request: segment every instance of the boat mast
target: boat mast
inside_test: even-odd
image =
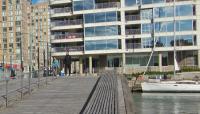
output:
[[[175,4],[176,0],[173,0],[173,8],[174,6],[173,11],[173,16],[174,14],[173,19],[173,23],[174,31],[173,29],[174,33],[173,36],[174,34],[174,78],[176,74],[176,64],[175,66],[176,62],[176,32],[175,34],[176,30],[176,19],[175,21],[176,13],[176,8]]]

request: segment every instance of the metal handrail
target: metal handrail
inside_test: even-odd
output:
[[[69,34],[64,34],[52,35],[55,37],[51,39],[57,40],[55,39],[68,39],[79,38],[83,38],[83,33],[67,33]]]

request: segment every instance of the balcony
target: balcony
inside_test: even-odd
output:
[[[96,3],[95,5],[95,9],[99,9],[110,8],[120,8],[121,7],[120,2],[110,2],[108,3]]]
[[[64,39],[70,39],[79,38],[83,38],[83,33],[67,33],[69,34],[64,34],[54,35],[54,36],[53,40]]]
[[[83,51],[84,50],[84,46],[71,46],[69,47],[56,47],[52,48],[52,51],[53,53],[66,52],[68,49],[70,53],[71,52]]]
[[[129,15],[125,16],[126,21],[131,21],[140,20],[140,15],[139,14],[137,15]]]
[[[141,34],[141,29],[126,29],[126,35],[130,35]]]
[[[67,3],[71,3],[71,0],[50,0],[50,5],[62,4]]]
[[[69,7],[66,7],[62,8],[57,8],[51,9],[51,13],[53,14],[64,13],[68,13],[72,12],[72,9]]]
[[[57,21],[52,22],[51,25],[52,29],[50,30],[62,30],[73,29],[82,28],[83,26],[82,27],[83,21],[82,19],[78,19],[76,20],[71,20]]]
[[[127,43],[126,45],[126,49],[140,49],[141,47],[141,43]]]

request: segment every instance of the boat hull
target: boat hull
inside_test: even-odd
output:
[[[141,83],[143,93],[144,92],[200,92],[200,84],[179,84],[173,83],[175,84],[169,83],[170,84],[166,83],[153,83],[143,82],[145,83]]]

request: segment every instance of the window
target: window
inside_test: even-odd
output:
[[[142,38],[142,47],[145,48],[152,48],[153,46],[153,38]]]
[[[158,8],[155,8],[154,11],[154,17],[159,18],[157,17],[162,17],[160,18],[165,17],[173,17],[174,16],[173,11],[174,13],[173,9],[175,8],[171,7],[162,7]]]
[[[118,47],[118,40],[97,40],[93,41],[86,41],[85,44],[85,48],[87,51],[92,50],[105,50],[114,49],[118,49],[119,45]]]
[[[176,36],[176,45],[179,46],[191,46],[196,45],[196,36],[190,35],[184,35],[180,36]]]
[[[138,3],[136,2],[140,0],[125,0],[125,6],[129,7],[132,6],[136,5]]]
[[[181,6],[176,6],[176,16],[192,16],[194,14],[193,9],[193,5],[179,5]]]
[[[141,19],[152,19],[152,9],[144,9],[146,10],[142,10],[141,13]]]
[[[142,0],[142,4],[151,4],[152,2],[152,0]]]
[[[159,23],[155,23],[155,31],[158,32],[173,32],[174,31],[174,27],[173,22],[157,22]]]
[[[182,21],[177,21],[176,24],[176,31],[189,31],[193,30],[193,20],[180,20]]]
[[[84,15],[85,19],[85,23],[94,23],[97,22],[95,23],[100,22],[106,22],[117,21],[117,12],[105,12],[103,13],[98,13],[86,14]]]
[[[85,28],[85,36],[87,37],[102,36],[118,35],[119,35],[118,26],[99,26],[97,27],[89,27]]]
[[[151,33],[152,31],[152,24],[142,24],[142,33]]]

